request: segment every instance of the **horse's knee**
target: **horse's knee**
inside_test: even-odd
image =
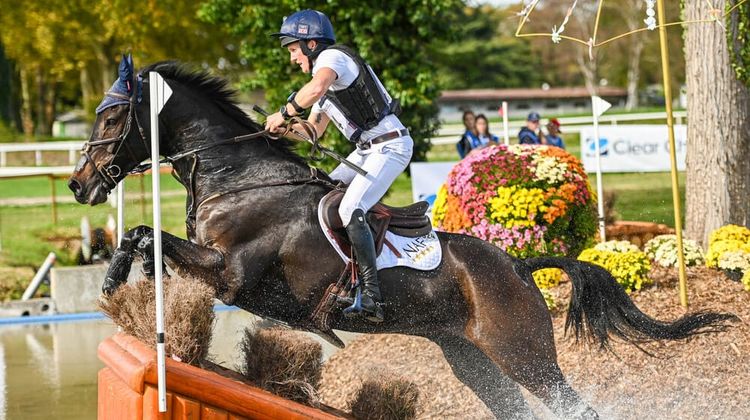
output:
[[[132,252],[126,252],[118,248],[115,252],[111,261],[102,286],[102,292],[107,295],[114,293],[119,286],[126,282],[130,271],[133,260],[133,256]]]

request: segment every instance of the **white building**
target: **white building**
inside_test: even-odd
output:
[[[581,113],[588,113],[591,109],[590,92],[584,87],[543,88],[485,89],[453,90],[444,90],[438,100],[440,109],[439,118],[444,121],[460,121],[462,114],[465,110],[471,110],[478,114],[483,113],[489,117],[497,116],[503,100],[508,102],[509,117],[514,118],[525,117],[529,112],[534,111],[540,113],[543,118],[555,117],[562,114]],[[598,88],[598,95],[616,107],[624,107],[627,96],[626,90],[622,88],[604,86]]]

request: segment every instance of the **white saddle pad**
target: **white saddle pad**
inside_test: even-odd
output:
[[[387,230],[381,252],[377,258],[376,263],[378,270],[399,266],[403,266],[424,271],[432,270],[438,267],[442,258],[442,250],[438,237],[434,231],[420,237],[406,237],[397,235]],[[322,212],[319,205],[318,214],[319,222],[326,237],[345,263],[349,263],[350,257],[343,252],[334,238],[333,231],[324,222],[321,216]],[[394,252],[394,248],[398,253]]]

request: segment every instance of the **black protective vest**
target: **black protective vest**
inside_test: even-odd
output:
[[[388,115],[401,113],[398,100],[394,99],[389,103],[386,97],[379,87],[378,83],[365,62],[353,49],[343,45],[334,45],[327,48],[341,51],[354,60],[359,70],[358,76],[347,88],[336,91],[328,90],[321,100],[321,104],[327,100],[331,101],[344,115],[350,123],[356,126],[356,130],[349,141],[357,143],[362,133],[378,125],[382,119]]]

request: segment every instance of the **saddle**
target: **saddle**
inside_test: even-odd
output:
[[[344,344],[331,329],[330,322],[335,310],[351,306],[357,299],[358,281],[356,261],[343,223],[338,212],[345,190],[336,188],[326,195],[319,202],[319,220],[329,240],[334,241],[340,250],[342,258],[346,255],[351,256],[336,283],[330,284],[311,316],[305,328],[319,335],[337,347],[343,348]],[[367,221],[373,233],[377,255],[380,256],[385,244],[397,258],[403,258],[398,246],[408,253],[402,244],[393,245],[386,237],[386,232],[390,231],[394,235],[387,235],[393,240],[398,240],[398,237],[414,238],[417,242],[426,235],[431,234],[432,230],[430,219],[426,214],[429,204],[423,201],[404,207],[393,207],[378,203],[369,210],[366,216]]]
[[[421,237],[431,232],[432,228],[431,221],[426,214],[429,204],[423,200],[405,207],[392,207],[379,202],[367,212],[366,219],[373,233],[377,255],[380,255],[384,244],[398,255],[398,251],[384,238],[387,230],[397,235],[407,237]],[[335,189],[322,198],[320,204],[322,220],[334,234],[334,238],[343,251],[351,255],[351,247],[342,221],[338,212],[345,190]]]

